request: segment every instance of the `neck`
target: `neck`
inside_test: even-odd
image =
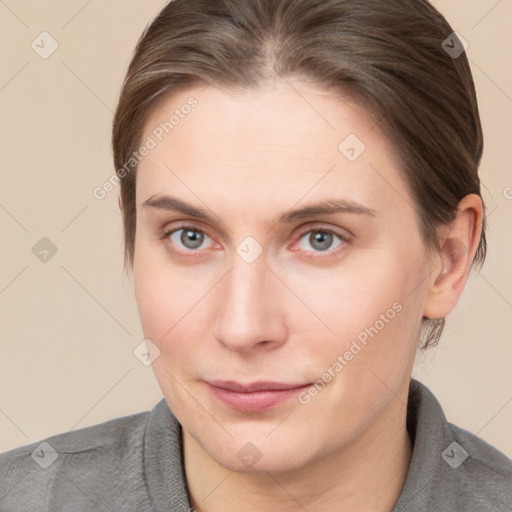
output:
[[[240,473],[232,471],[216,463],[187,432],[183,430],[183,444],[186,479],[192,506],[196,512],[276,511],[276,503],[280,503],[278,511],[307,510],[311,512],[319,510],[342,510],[348,512],[391,512],[398,499],[406,477],[412,452],[411,442],[406,427],[407,388],[400,398],[395,398],[379,418],[355,439],[327,457],[312,462],[306,466],[289,471],[276,473]]]

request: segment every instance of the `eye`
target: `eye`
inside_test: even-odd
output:
[[[313,248],[313,252],[325,252],[331,249],[334,249],[342,245],[346,240],[346,238],[340,234],[338,234],[331,230],[322,228],[320,229],[310,229],[302,235],[298,243],[299,248],[311,252],[307,245]],[[338,239],[337,245],[332,246],[336,241]]]
[[[198,249],[206,247],[201,247],[207,239],[211,239],[206,233],[192,226],[184,226],[169,231],[164,234],[164,238],[169,239],[171,243],[179,248],[179,249],[189,251],[194,251]]]
[[[209,235],[202,230],[192,225],[183,225],[168,230],[162,235],[162,239],[166,240],[172,245],[175,252],[181,252],[198,253],[200,249],[203,250],[214,246],[218,246]],[[311,253],[332,253],[337,248],[343,245],[349,238],[328,228],[319,228],[304,230],[297,244],[298,249]]]

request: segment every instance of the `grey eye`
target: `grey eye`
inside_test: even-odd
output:
[[[194,250],[200,248],[204,242],[207,235],[199,230],[195,229],[185,228],[181,228],[176,230],[170,234],[170,238],[173,243],[181,246],[189,250]]]
[[[315,251],[325,251],[329,249],[334,248],[342,244],[341,237],[334,233],[329,231],[319,230],[312,230],[304,235],[299,242],[300,249],[309,250],[308,248],[303,246],[303,240],[306,240],[306,243],[310,245]],[[335,238],[338,238],[340,241],[336,246],[332,247]]]

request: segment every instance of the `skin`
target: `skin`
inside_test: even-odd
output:
[[[306,81],[279,80],[242,94],[202,85],[174,94],[158,104],[145,124],[144,139],[193,95],[199,103],[139,164],[136,189],[137,215],[134,266],[135,293],[144,333],[161,351],[152,366],[166,400],[182,426],[186,477],[192,506],[198,511],[333,510],[382,512],[392,510],[405,480],[411,455],[411,443],[405,424],[408,386],[418,345],[421,317],[440,318],[451,312],[462,292],[480,236],[483,203],[476,195],[465,196],[453,223],[440,232],[441,250],[429,254],[423,245],[412,198],[398,168],[391,143],[361,109]],[[397,303],[402,307],[307,404],[295,397],[265,412],[241,412],[225,406],[212,395],[205,381],[219,379],[249,383],[261,380],[304,384],[316,382],[350,347],[353,340]],[[344,198],[375,210],[375,215],[342,212],[312,216],[286,223],[277,221],[283,213],[329,198]],[[214,220],[203,220],[181,212],[142,205],[146,200],[168,194],[207,212]],[[353,163],[337,149],[348,134],[356,134],[367,148]],[[188,248],[181,239],[180,220],[206,233],[198,248]],[[249,235],[257,241],[263,252],[250,264],[236,250]],[[330,229],[347,240],[333,236],[331,245],[322,250],[312,237],[320,229]],[[248,442],[259,459],[253,466],[236,455]]]

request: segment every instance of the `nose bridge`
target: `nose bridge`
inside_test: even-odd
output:
[[[277,303],[277,290],[273,290],[273,286],[278,284],[273,279],[264,257],[260,255],[256,260],[249,262],[235,253],[231,269],[224,281],[220,297],[214,335],[223,344],[233,350],[246,350],[262,342],[268,345],[274,345],[283,341],[284,328],[279,317],[279,310]]]
[[[265,314],[263,301],[268,282],[267,275],[269,271],[264,260],[261,256],[254,262],[248,263],[237,255],[233,259],[232,269],[227,278],[225,290],[223,313],[226,318],[233,322],[233,327],[237,326],[242,327],[249,328],[249,322],[253,321],[255,316],[261,316]]]

